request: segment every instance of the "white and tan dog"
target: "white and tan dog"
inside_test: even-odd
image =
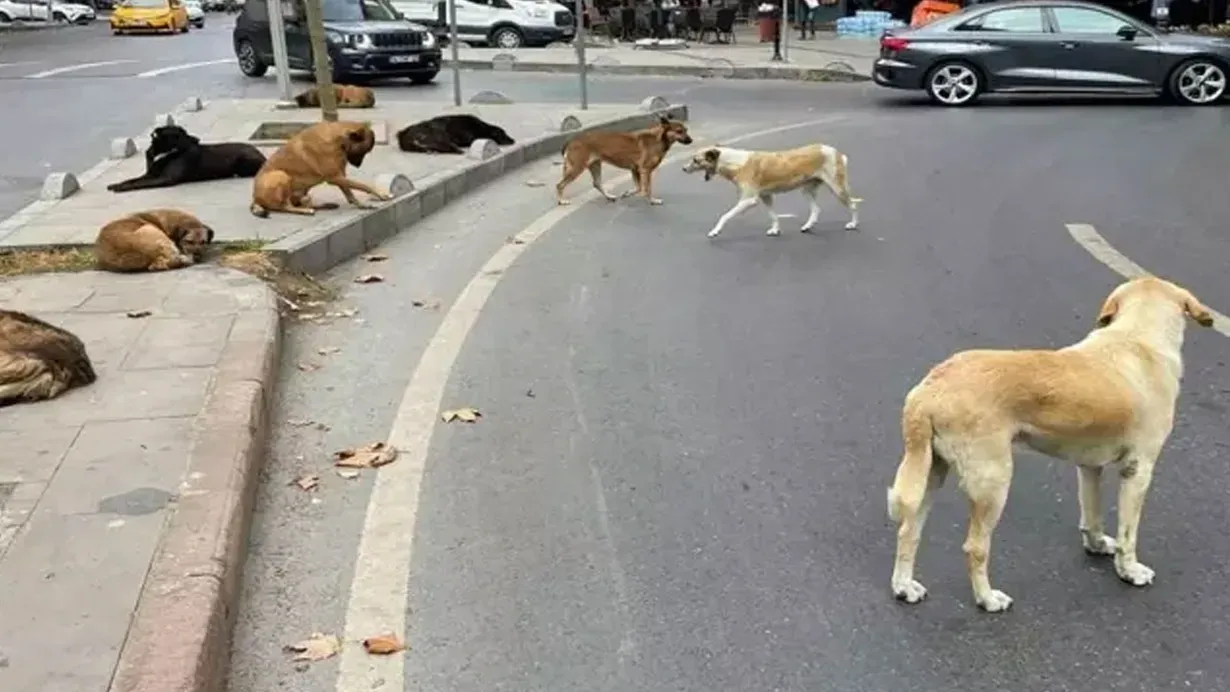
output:
[[[798,189],[805,195],[811,212],[800,230],[807,233],[814,226],[820,214],[819,193],[821,186],[826,186],[852,214],[845,228],[854,231],[858,226],[858,204],[863,200],[852,196],[848,183],[848,158],[829,145],[813,144],[784,151],[753,151],[718,146],[708,148],[695,155],[683,169],[686,174],[704,170],[706,182],[717,175],[731,181],[739,188],[740,200],[722,216],[708,234],[710,238],[717,236],[731,219],[760,202],[764,204],[772,220],[768,235],[775,236],[780,233],[780,217],[773,209],[773,195]]]
[[[1183,366],[1181,353],[1187,316],[1206,328],[1214,324],[1210,311],[1188,290],[1157,277],[1142,277],[1120,284],[1103,303],[1095,330],[1078,343],[1058,350],[971,350],[957,353],[935,367],[906,396],[902,417],[904,455],[887,498],[889,516],[899,524],[891,590],[898,599],[917,604],[927,591],[914,577],[915,558],[933,495],[951,469],[970,500],[970,523],[963,548],[976,603],[989,613],[1007,610],[1012,598],[990,586],[988,571],[991,538],[1007,499],[1013,468],[1013,442],[1078,466],[1080,532],[1086,553],[1113,556],[1117,576],[1136,587],[1153,583],[1154,571],[1137,560],[1137,537],[1142,508],[1158,456],[1172,429]],[[1103,532],[1099,485],[1103,468],[1114,465],[1120,475],[1117,540]]]

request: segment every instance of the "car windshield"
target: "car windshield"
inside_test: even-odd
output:
[[[166,8],[168,5],[167,0],[127,0],[124,4],[129,7],[146,9],[157,8]]]
[[[390,4],[384,0],[321,0],[322,15],[323,21],[344,22],[362,21],[366,20],[385,21],[397,19],[397,13]]]

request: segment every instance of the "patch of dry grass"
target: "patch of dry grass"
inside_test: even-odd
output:
[[[337,296],[336,290],[318,281],[309,275],[283,267],[273,256],[258,249],[245,248],[238,244],[230,247],[224,247],[217,259],[219,265],[247,273],[268,283],[285,302],[290,309],[297,311],[299,302],[318,302],[334,300]]]
[[[0,250],[0,277],[57,272],[74,272],[95,269],[95,258],[91,248],[53,248],[51,249],[34,249],[28,250],[16,249]]]

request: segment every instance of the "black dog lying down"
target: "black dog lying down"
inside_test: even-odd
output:
[[[157,127],[152,134],[149,148],[145,152],[147,170],[142,176],[107,185],[107,189],[114,192],[169,187],[182,183],[215,180],[236,177],[253,178],[267,159],[256,147],[246,143],[227,143],[203,144],[179,125]]]
[[[407,126],[396,134],[401,151],[427,153],[465,153],[466,149],[477,139],[489,139],[502,146],[515,144],[514,140],[502,129],[470,114],[452,114],[439,116]]]

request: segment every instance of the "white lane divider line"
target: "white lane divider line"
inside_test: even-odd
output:
[[[1092,225],[1071,223],[1065,225],[1068,232],[1077,243],[1096,259],[1123,277],[1130,279],[1152,274],[1112,246],[1097,231]],[[1213,329],[1230,339],[1230,318],[1222,313],[1210,308],[1214,321]]]
[[[234,62],[236,58],[225,58],[219,59],[179,64],[138,73],[135,77],[142,78],[150,78],[159,76],[165,74],[202,67],[224,64]]]
[[[567,217],[598,197],[596,190],[578,194],[569,206],[555,207],[515,235],[522,243],[505,245],[492,256],[458,295],[420,358],[398,408],[387,441],[400,451],[397,463],[382,467],[376,476],[361,533],[347,609],[336,686],[337,692],[400,692],[405,689],[403,656],[373,657],[354,644],[378,632],[405,633],[408,586],[422,480],[445,389],[458,356],[483,307],[508,269],[532,244]],[[725,145],[788,131],[831,124],[851,118],[839,115],[771,128],[719,140]],[[664,160],[659,170],[689,158],[698,146],[704,146],[699,136],[695,147]],[[631,175],[623,174],[609,186],[613,192],[631,183]]]
[[[136,62],[136,60],[128,59],[113,60],[75,64],[51,69],[31,74],[24,76],[28,79],[39,79],[67,73],[100,67],[130,63]]]

